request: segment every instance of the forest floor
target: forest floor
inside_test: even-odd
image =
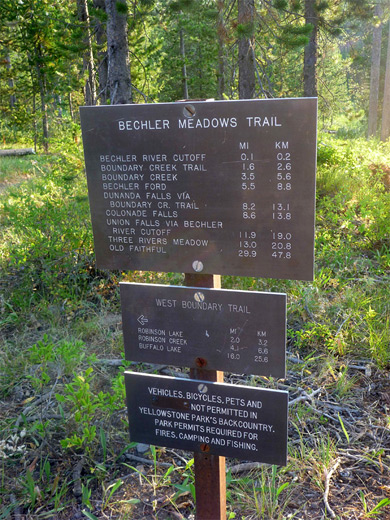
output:
[[[124,362],[118,284],[122,281],[183,285],[181,273],[109,272],[96,270],[87,194],[80,151],[70,148],[66,154],[3,160],[0,164],[1,268],[0,331],[0,520],[61,519],[174,520],[195,518],[194,478],[193,454],[174,449],[139,445],[130,441],[125,403],[124,370],[188,377],[188,373],[172,367]],[[287,293],[288,318],[287,378],[278,380],[240,374],[225,374],[225,382],[289,391],[288,459],[286,468],[227,458],[227,519],[248,520],[390,519],[390,349],[389,342],[390,224],[389,220],[390,194],[382,180],[389,149],[377,146],[368,151],[366,142],[324,141],[319,156],[315,281],[309,283],[229,277],[222,277],[223,288]],[[378,174],[368,167],[376,162]]]
[[[379,505],[390,496],[390,437],[389,420],[390,398],[390,372],[377,369],[366,360],[345,360],[341,363],[328,356],[310,354],[301,360],[299,353],[290,350],[287,379],[271,383],[271,387],[289,391],[290,404],[287,467],[273,471],[272,467],[251,462],[227,459],[227,518],[247,519],[276,519],[289,518],[318,520],[328,518],[352,519],[375,518],[390,519],[390,508]],[[9,390],[8,396],[1,398],[0,423],[9,425],[9,434],[15,431],[14,451],[2,449],[8,456],[2,459],[3,473],[2,487],[7,495],[0,518],[23,520],[38,518],[74,519],[81,518],[149,520],[187,519],[194,518],[194,511],[192,454],[170,449],[133,445],[127,446],[127,411],[124,407],[113,410],[104,418],[105,440],[95,438],[88,453],[76,449],[64,452],[59,446],[64,424],[69,418],[59,411],[55,395],[69,378],[60,375],[53,365],[51,379],[55,387],[45,386],[39,393],[28,377],[21,377]],[[117,378],[119,360],[105,346],[102,359],[96,358],[92,364],[95,370],[94,393],[104,390],[108,381]],[[100,326],[114,336],[121,335],[121,316],[108,313],[101,318]],[[263,378],[228,375],[225,382],[263,386],[267,381]],[[34,322],[25,338],[30,344],[42,336],[47,324]],[[177,369],[168,367],[131,365],[132,369],[164,374],[178,373]],[[45,432],[37,432],[30,425],[47,423]],[[62,506],[54,513],[54,496]],[[35,365],[28,368],[38,374],[42,367]],[[65,486],[61,493],[58,487],[59,480]],[[20,476],[30,474],[30,482]],[[95,351],[97,344],[95,336],[92,344]],[[6,341],[13,341],[9,331]],[[346,374],[340,384],[340,373]],[[118,361],[113,367],[109,359]],[[117,485],[114,494],[109,493]]]

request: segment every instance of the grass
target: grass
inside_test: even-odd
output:
[[[86,185],[81,150],[72,139],[51,155],[0,160],[0,183],[7,183],[0,195],[1,235],[0,249],[2,280],[0,331],[3,340],[0,355],[0,518],[9,518],[14,511],[29,518],[69,518],[77,509],[87,518],[146,518],[143,508],[161,520],[194,513],[193,476],[191,466],[163,448],[153,452],[151,467],[128,462],[125,455],[135,449],[128,437],[123,380],[120,369],[104,363],[106,359],[123,357],[118,286],[120,280],[181,285],[183,281],[182,273],[114,272],[96,270]],[[377,438],[387,439],[390,421],[385,398],[385,371],[390,368],[388,286],[390,279],[390,195],[385,182],[390,145],[324,134],[319,137],[319,150],[315,281],[308,283],[225,276],[221,282],[225,288],[286,292],[288,296],[288,378],[284,383],[294,399],[298,391],[322,388],[318,398],[299,402],[290,409],[289,464],[286,468],[257,468],[248,473],[228,477],[228,518],[297,518],[320,517],[326,475],[337,457],[343,456],[343,468],[337,479],[345,493],[332,507],[341,509],[340,518],[385,518],[389,511],[385,479],[389,460],[388,449],[378,454],[377,442],[363,435],[368,422]],[[348,472],[360,481],[374,483],[359,494],[350,483]],[[370,392],[368,367],[375,378],[376,394]],[[246,384],[263,384],[261,378],[251,379]],[[371,441],[374,456],[365,450]],[[72,491],[78,481],[80,494]]]

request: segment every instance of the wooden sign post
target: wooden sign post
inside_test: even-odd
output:
[[[210,454],[206,453],[194,453],[195,479],[196,505],[196,520],[226,520],[226,468],[225,457]],[[220,275],[208,275],[185,273],[184,286],[190,287],[221,288],[221,279]],[[223,372],[219,371],[207,370],[201,367],[204,363],[200,358],[199,363],[199,367],[190,369],[190,378],[208,381],[223,382],[224,378]]]

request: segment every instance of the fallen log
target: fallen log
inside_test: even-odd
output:
[[[3,156],[15,156],[13,155],[19,156],[32,154],[36,154],[33,148],[25,148],[23,149],[6,149],[0,150],[0,157]]]

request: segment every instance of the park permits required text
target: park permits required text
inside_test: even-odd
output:
[[[125,371],[125,379],[131,441],[247,460],[279,465],[286,465],[287,457],[288,393],[284,391],[196,380],[189,380],[163,376],[141,374]]]

